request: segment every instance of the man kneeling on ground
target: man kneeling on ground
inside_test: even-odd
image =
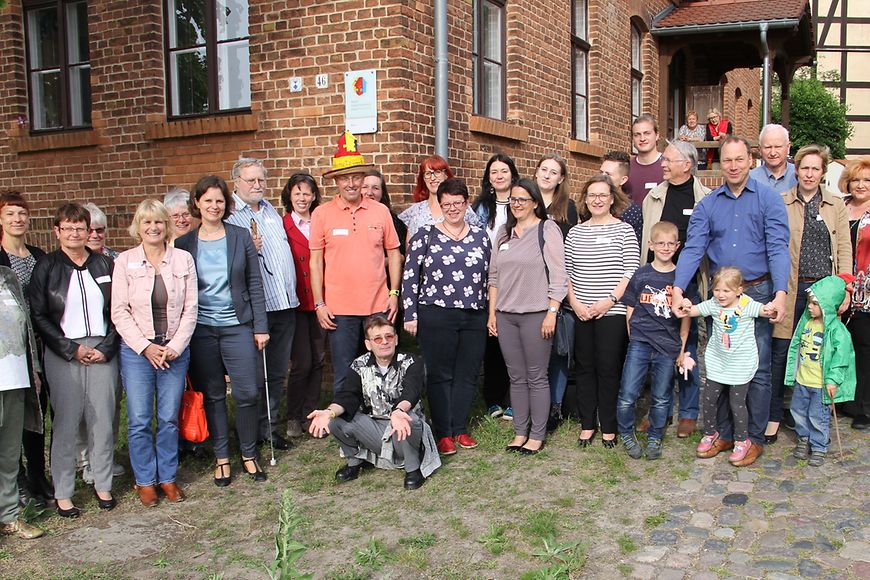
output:
[[[340,483],[356,479],[363,468],[373,466],[386,469],[405,469],[404,485],[405,489],[416,489],[422,486],[426,478],[441,465],[430,426],[426,422],[420,403],[424,385],[424,370],[422,361],[409,354],[397,352],[397,334],[394,326],[386,317],[377,314],[366,318],[363,327],[366,348],[369,352],[355,359],[351,364],[345,388],[334,394],[334,400],[326,409],[313,411],[307,418],[311,421],[309,431],[314,437],[324,437],[331,432],[340,443],[342,456],[347,458],[347,465],[337,471],[335,477]]]

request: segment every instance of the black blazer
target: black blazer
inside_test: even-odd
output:
[[[258,257],[250,232],[246,229],[224,222],[226,235],[229,284],[236,316],[241,324],[253,323],[253,333],[268,333],[268,323],[266,315],[265,297]],[[198,227],[175,240],[175,247],[190,252],[196,265],[198,261]]]

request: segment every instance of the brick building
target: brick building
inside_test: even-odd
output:
[[[434,151],[434,2],[418,0],[138,0],[9,0],[0,15],[0,189],[20,188],[34,204],[33,242],[51,248],[50,215],[61,200],[91,200],[109,215],[110,245],[122,247],[131,242],[124,233],[135,204],[145,196],[161,196],[172,186],[190,187],[203,173],[227,175],[233,161],[243,155],[264,158],[270,171],[271,198],[276,198],[286,177],[301,169],[318,176],[326,169],[344,123],[344,72],[377,69],[378,133],[359,135],[361,151],[386,174],[392,196],[400,203],[408,201],[418,161]],[[529,175],[540,155],[555,151],[568,158],[574,186],[598,167],[600,155],[611,149],[628,150],[631,118],[644,111],[660,116],[664,138],[680,125],[694,84],[707,86],[706,102],[717,103],[739,132],[751,136],[758,130],[760,56],[717,66],[675,56],[691,44],[665,51],[673,36],[657,37],[657,23],[686,7],[702,4],[725,5],[725,15],[734,1],[683,2],[664,0],[458,0],[448,2],[449,162],[476,192],[486,159],[497,150],[513,155],[522,174]],[[739,19],[759,0],[743,0]],[[695,69],[704,69],[705,81],[694,83]],[[327,86],[318,88],[315,75],[326,75]]]

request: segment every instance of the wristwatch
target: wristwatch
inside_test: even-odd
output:
[[[608,298],[615,304],[617,304],[619,301],[612,293],[608,295]]]
[[[556,313],[558,312],[558,308],[553,306],[549,306],[548,309],[548,311],[552,313]]]

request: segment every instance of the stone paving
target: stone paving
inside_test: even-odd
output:
[[[725,453],[711,459],[696,459],[688,477],[669,496],[674,499],[665,521],[638,537],[638,549],[624,557],[619,570],[631,578],[713,580],[722,577],[785,579],[798,578],[870,578],[870,436],[849,429],[849,420],[844,420],[840,427],[843,435],[844,459],[838,457],[836,439],[832,442],[826,464],[818,469],[791,457],[795,439],[794,433],[783,429],[776,444],[767,446],[765,453],[754,466],[737,469],[728,464]]]

